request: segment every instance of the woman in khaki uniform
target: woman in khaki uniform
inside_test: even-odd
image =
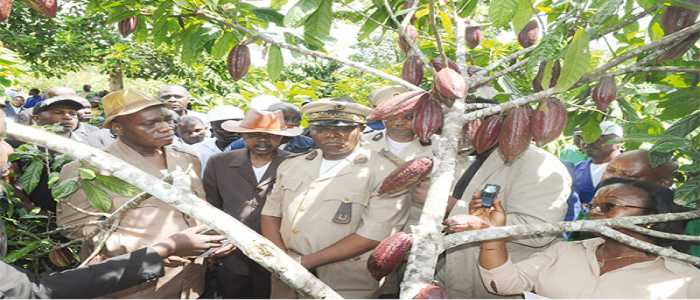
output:
[[[351,298],[364,298],[373,297],[379,286],[366,269],[366,264],[370,251],[384,238],[400,229],[406,221],[406,211],[403,197],[381,197],[374,194],[383,180],[395,167],[389,160],[380,154],[358,145],[365,119],[370,109],[357,104],[344,102],[322,100],[306,105],[303,109],[309,120],[312,137],[320,149],[303,156],[296,157],[283,162],[278,169],[276,185],[267,200],[262,212],[262,234],[293,256],[297,256],[302,265],[315,272],[319,278],[344,297]],[[273,279],[272,297],[294,297],[294,293]]]

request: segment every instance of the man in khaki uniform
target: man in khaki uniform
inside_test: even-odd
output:
[[[304,106],[302,110],[309,120],[311,136],[320,149],[305,155],[289,159],[283,162],[278,169],[276,183],[263,208],[261,222],[263,235],[294,257],[298,257],[301,264],[316,273],[320,279],[346,298],[373,298],[380,285],[371,276],[365,266],[371,250],[382,240],[402,227],[406,220],[406,211],[403,197],[378,196],[374,194],[384,179],[396,166],[380,154],[358,145],[366,118],[370,111],[367,107],[354,103],[326,100],[320,100]],[[273,278],[272,297],[294,297],[285,286]]]
[[[171,146],[174,134],[170,124],[170,115],[162,103],[156,100],[151,100],[132,90],[124,90],[111,93],[104,98],[103,103],[106,117],[105,127],[110,128],[119,138],[105,151],[132,164],[153,176],[162,177],[164,172],[173,171],[178,167],[188,171],[191,181],[191,190],[200,197],[204,196],[203,188],[199,178],[200,168],[198,157],[181,149]],[[119,227],[108,239],[96,261],[128,253],[149,245],[172,234],[196,225],[195,220],[158,199],[149,198],[137,207],[126,212],[121,220]],[[110,297],[148,298],[197,298],[203,290],[204,282],[204,266],[199,262],[173,258],[171,267],[165,267],[165,275],[156,281],[143,284],[111,295]],[[80,212],[75,207],[90,211],[97,211],[90,204],[84,192],[80,190],[60,202],[57,213],[57,225],[62,226],[85,223],[96,218]],[[60,175],[62,180],[78,176],[81,163],[76,161],[65,166]],[[79,227],[65,235],[72,239],[81,238],[93,231],[95,227]],[[112,194],[112,211],[127,202],[128,198]],[[92,251],[97,238],[94,237],[83,244],[83,258]]]

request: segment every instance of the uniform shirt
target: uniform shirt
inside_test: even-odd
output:
[[[77,128],[71,134],[71,139],[75,140],[84,144],[86,144],[99,149],[104,149],[111,145],[116,139],[111,133],[109,129],[100,128],[85,122],[80,122]]]
[[[139,206],[127,211],[122,218],[118,228],[107,240],[101,254],[107,257],[118,256],[144,247],[197,224],[196,220],[158,199],[151,197],[142,202]],[[204,287],[204,266],[198,262],[176,267],[166,267],[165,276],[154,282],[132,288],[110,296],[112,297],[163,298],[197,297]],[[200,170],[199,162],[195,154],[171,145],[164,147],[168,172],[172,172],[178,167],[184,170],[191,168],[188,174],[191,179],[191,191],[198,196],[204,199],[204,193],[201,181],[199,178]],[[95,220],[95,217],[86,215],[73,209],[67,202],[85,210],[94,211],[83,190],[79,190],[57,204],[57,225],[62,226],[84,223]],[[132,164],[145,172],[157,177],[162,177],[162,169],[118,139],[111,145],[105,151]],[[74,161],[63,168],[60,175],[61,181],[78,176],[80,162]],[[94,230],[94,226],[86,226],[66,231],[66,236],[71,239],[81,238]],[[112,200],[111,212],[129,200],[129,198],[110,193]],[[84,259],[92,249],[97,237],[84,242],[81,255]]]
[[[658,257],[654,260],[636,263],[600,275],[600,267],[595,254],[597,248],[605,242],[602,238],[596,238],[582,241],[557,243],[542,252],[536,253],[529,258],[514,264],[510,260],[503,265],[490,270],[480,267],[483,282],[490,292],[505,295],[520,294],[527,291],[533,291],[542,296],[549,298],[619,298],[642,299],[675,298],[700,298],[700,270],[687,263],[665,257]]]
[[[369,149],[379,152],[383,150],[391,152],[394,155],[404,161],[408,161],[419,156],[426,156],[433,157],[431,146],[423,146],[417,138],[408,143],[399,143],[390,139],[384,130],[379,132],[371,132],[363,135],[363,141]]]
[[[265,204],[261,214],[281,218],[280,234],[287,248],[304,256],[319,251],[354,233],[371,240],[380,241],[401,228],[406,220],[406,211],[403,197],[378,196],[374,194],[384,179],[395,167],[386,157],[363,147],[356,149],[356,155],[351,164],[344,165],[333,175],[320,175],[322,156],[321,151],[315,150],[306,155],[292,158],[283,162],[278,169],[276,183]],[[365,266],[371,250],[355,257],[315,268],[318,277],[342,296],[348,298],[371,298],[379,287],[378,282],[372,278]]]

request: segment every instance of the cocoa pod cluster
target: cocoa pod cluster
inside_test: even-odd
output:
[[[33,9],[45,16],[51,18],[55,17],[57,12],[57,0],[27,0],[27,1]]]
[[[239,44],[232,49],[229,53],[227,60],[227,68],[229,73],[234,80],[237,81],[244,77],[247,73],[250,67],[251,61],[249,48],[244,44]]]
[[[600,79],[598,84],[592,89],[591,95],[598,109],[603,111],[607,111],[609,104],[615,100],[617,91],[616,84],[614,77],[610,76],[605,76]]]
[[[372,252],[367,262],[367,268],[374,279],[379,280],[397,269],[405,259],[411,249],[412,243],[412,237],[408,234],[404,232],[398,232],[384,239]]]
[[[433,164],[432,158],[424,156],[421,156],[407,162],[397,168],[384,179],[378,191],[378,194],[394,194],[406,191],[428,175],[431,172]]]
[[[414,25],[409,25],[404,28],[402,36],[400,36],[399,41],[399,46],[401,50],[405,53],[409,53],[411,48],[409,43],[413,44],[416,42],[418,33]]]
[[[668,6],[665,10],[661,17],[661,25],[666,35],[676,32],[689,26],[694,24],[700,13],[698,11],[679,6]],[[668,60],[672,60],[680,57],[688,51],[700,38],[700,34],[696,33],[688,36],[678,44],[675,45],[667,49],[661,56],[657,58],[658,63]],[[700,5],[700,0],[691,0],[690,2],[696,5]]]
[[[466,21],[465,36],[466,44],[468,48],[473,49],[477,47],[479,45],[483,38],[483,34],[480,26],[473,26],[471,21]]]
[[[439,286],[431,284],[429,284],[422,288],[414,297],[414,299],[448,299],[448,295],[447,295],[446,291]]]
[[[11,12],[12,4],[12,0],[0,0],[0,22],[3,22],[9,18]]]
[[[559,101],[555,98],[548,98],[541,101],[540,102],[532,117],[531,124],[531,132],[534,140],[538,146],[544,145],[558,138],[562,133],[567,121],[567,114],[566,107]]]
[[[402,73],[401,78],[414,85],[419,85],[422,80],[424,75],[423,70],[424,64],[417,55],[410,55],[405,61],[402,68]]]
[[[541,36],[541,30],[536,20],[532,20],[527,23],[525,27],[519,32],[518,37],[518,41],[520,45],[524,48],[528,48],[536,44],[540,40]]]
[[[121,35],[126,38],[128,36],[136,30],[138,20],[136,16],[133,16],[128,18],[124,19],[119,22],[118,23],[118,30]]]
[[[508,164],[516,160],[529,146],[530,142],[532,139],[530,127],[530,118],[531,110],[530,106],[525,105],[510,110],[504,119],[501,128],[498,138],[499,147],[498,148],[503,160]]]
[[[561,65],[559,60],[555,60],[552,67],[549,84],[548,86],[543,86],[543,82],[544,76],[546,70],[547,62],[545,61],[541,62],[537,73],[535,78],[532,83],[533,89],[536,93],[537,92],[541,91],[546,88],[550,88],[556,86],[560,75],[561,69]]]
[[[413,122],[413,129],[422,144],[429,144],[431,140],[432,135],[440,131],[443,125],[443,112],[440,103],[430,98],[420,100],[417,104]]]
[[[414,109],[419,101],[430,96],[429,94],[423,91],[410,91],[396,95],[389,99],[378,104],[376,108],[374,108],[368,117],[368,120],[384,120],[393,116],[399,115]]]

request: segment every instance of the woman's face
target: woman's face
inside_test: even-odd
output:
[[[655,207],[649,194],[645,190],[629,185],[619,183],[606,186],[598,190],[591,203],[590,216],[591,219],[599,219],[635,216],[650,214],[655,213]]]

